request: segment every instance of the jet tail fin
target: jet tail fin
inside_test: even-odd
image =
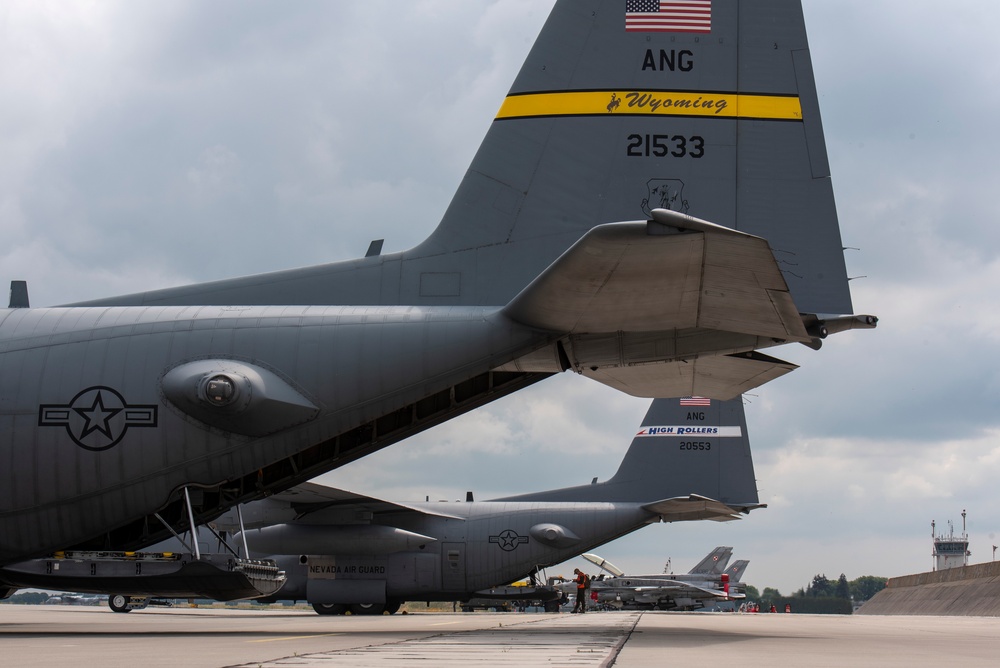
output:
[[[735,583],[740,582],[749,564],[749,560],[737,560],[729,567],[725,571],[729,576],[731,582]]]
[[[733,547],[718,546],[688,572],[690,574],[720,574],[724,572],[733,552]]]
[[[657,399],[653,401],[616,474],[604,482],[505,498],[499,500],[522,501],[631,502],[643,504],[646,509],[668,521],[705,518],[726,521],[763,506],[759,502],[742,398],[720,401],[697,396],[679,399]]]

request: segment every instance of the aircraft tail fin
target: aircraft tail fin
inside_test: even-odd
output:
[[[688,572],[690,574],[721,574],[726,571],[726,567],[733,552],[733,547],[719,546],[712,551],[701,561]]]
[[[513,274],[497,286],[498,274],[477,276],[472,286],[487,303],[504,303],[588,229],[604,222],[649,219],[656,208],[674,210],[767,239],[780,257],[795,300],[803,312],[851,313],[851,304],[823,132],[800,0],[703,2],[707,17],[697,28],[674,24],[660,10],[640,17],[628,12],[622,0],[560,0],[554,7],[438,228],[417,251],[475,251],[479,261]],[[490,302],[489,292],[506,291]]]
[[[505,305],[589,229],[605,222],[650,219],[655,209],[669,209],[768,240],[800,313],[845,314],[852,312],[841,240],[800,0],[697,2],[701,16],[694,24],[678,23],[663,10],[634,13],[620,0],[558,0],[438,226],[424,242],[409,250],[326,265],[87,302],[91,304],[232,304]]]
[[[749,564],[749,560],[737,560],[724,571],[730,576],[730,582],[736,583],[740,582]]]
[[[644,504],[644,508],[668,521],[691,519],[735,519],[741,514],[762,506],[759,502],[742,398],[722,401],[696,397],[677,399],[654,399],[616,474],[605,482],[498,499],[515,501],[632,502]]]

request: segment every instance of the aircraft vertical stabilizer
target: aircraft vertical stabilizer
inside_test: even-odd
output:
[[[720,574],[726,571],[726,567],[732,555],[733,551],[732,547],[719,546],[711,552],[700,562],[687,573],[692,574]]]
[[[687,513],[695,513],[711,519],[731,519],[730,513],[760,507],[742,398],[722,401],[698,397],[677,399],[654,399],[616,474],[605,482],[504,498],[513,501],[557,501],[638,502],[669,520],[688,519]]]
[[[659,10],[637,20],[622,0],[559,0],[552,11],[439,225],[424,242],[409,250],[314,267],[91,301],[87,304],[190,304],[504,305],[589,229],[606,222],[649,219],[656,208],[687,214],[767,239],[775,253],[800,313],[847,314],[852,310],[816,92],[800,0],[714,0],[704,3],[706,17],[697,28],[664,24]]]

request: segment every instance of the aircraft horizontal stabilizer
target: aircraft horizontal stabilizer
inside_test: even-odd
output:
[[[686,497],[676,497],[659,501],[644,505],[644,509],[660,516],[662,521],[667,522],[695,520],[731,521],[741,518],[741,514],[756,508],[765,507],[765,504],[753,504],[746,506],[733,506],[699,495],[693,494]]]
[[[629,394],[642,397],[700,396],[727,400],[793,370],[796,366],[754,351],[790,341],[809,343],[816,339],[806,329],[766,240],[672,211],[653,210],[653,221],[603,224],[592,229],[544,271],[502,310],[506,316],[520,324],[558,334],[558,342],[526,354],[498,368],[503,371],[556,373],[570,369]]]
[[[793,364],[756,352],[750,352],[731,355],[702,357],[691,360],[621,367],[582,368],[581,374],[633,396],[644,397],[665,397],[698,396],[724,400],[732,399],[769,381],[784,375],[799,367]]]
[[[736,591],[725,592],[727,591],[712,588],[704,587],[691,583],[687,583],[689,587],[691,587],[711,596],[723,599],[742,599],[746,597],[745,593],[735,592]]]
[[[775,338],[790,341],[810,340],[766,240],[670,211],[655,210],[653,221],[604,224],[593,228],[556,260],[503,309],[511,319],[534,328],[576,334],[611,332],[657,332],[695,328]]]

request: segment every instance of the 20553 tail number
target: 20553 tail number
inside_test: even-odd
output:
[[[687,157],[697,159],[703,157],[705,152],[704,139],[700,136],[685,137],[680,135],[642,134],[630,134],[627,138],[627,156],[632,157],[664,157],[671,156],[680,158]]]
[[[682,451],[711,451],[711,442],[703,441],[681,441],[678,448]]]

